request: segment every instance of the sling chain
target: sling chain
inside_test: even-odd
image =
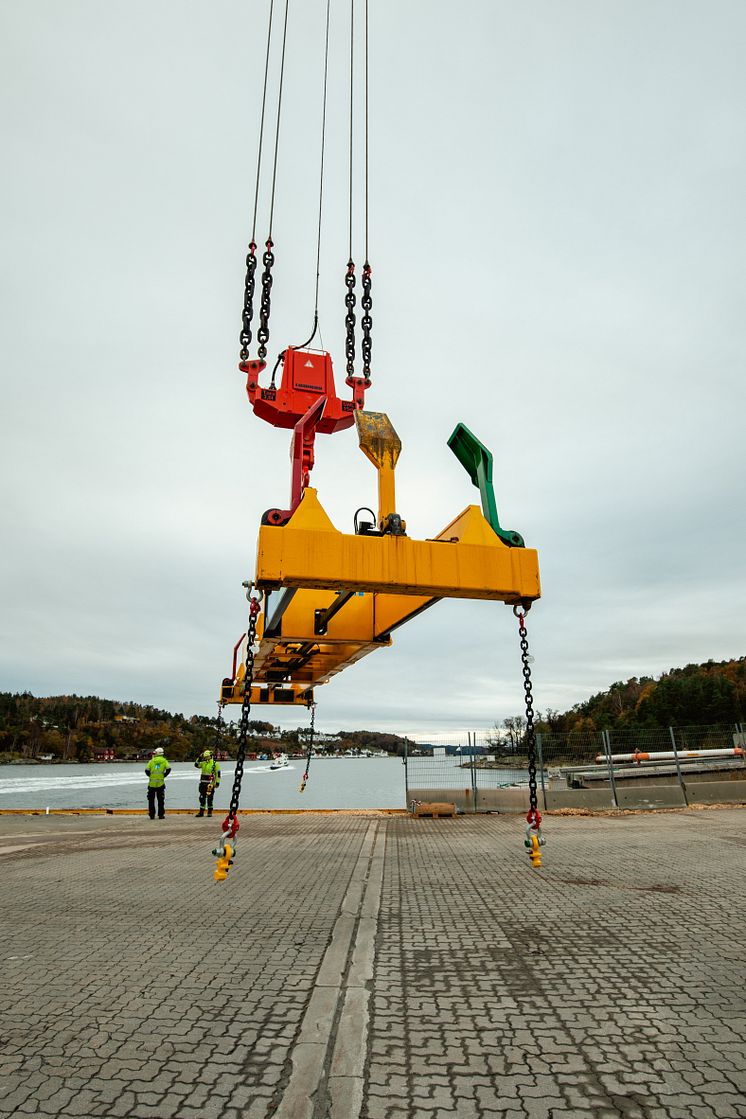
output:
[[[259,342],[258,355],[261,361],[265,361],[267,350],[267,343],[270,337],[269,324],[271,305],[271,292],[273,281],[271,270],[275,260],[272,250],[274,245],[270,236],[266,242],[262,260],[264,267],[261,279],[262,285],[260,305],[260,325],[256,335]]]
[[[372,345],[371,331],[372,327],[372,317],[370,313],[372,306],[371,288],[372,284],[372,270],[367,258],[362,271],[362,293],[361,303],[363,314],[361,321],[363,334],[361,343],[362,363],[362,372],[367,387],[371,382],[371,367]]]
[[[250,709],[254,662],[254,646],[256,635],[256,626],[261,607],[259,599],[249,595],[249,619],[247,631],[246,664],[243,686],[243,699],[239,727],[237,756],[233,785],[228,813],[222,825],[223,832],[213,853],[217,858],[217,866],[215,872],[215,881],[224,881],[229,868],[233,861],[232,856],[235,849],[235,836],[239,829],[238,812],[246,750]]]
[[[526,720],[526,737],[528,760],[529,794],[529,810],[526,817],[527,823],[524,845],[528,850],[532,866],[541,867],[540,847],[546,843],[540,832],[541,816],[538,807],[536,766],[536,743],[530,663],[526,625],[525,623],[526,611],[522,606],[513,606],[513,612],[518,621],[525,698]]]
[[[252,240],[249,245],[248,253],[246,259],[246,270],[244,297],[244,304],[242,314],[242,328],[240,336],[241,347],[240,354],[241,361],[247,361],[249,356],[249,348],[252,338],[253,303],[255,288],[255,274],[257,265],[256,250],[256,243]]]
[[[347,311],[345,318],[346,332],[345,346],[347,375],[349,379],[354,376],[355,348],[355,327],[356,319],[354,311],[356,303],[355,286],[356,281],[355,274],[355,266],[353,260],[349,258],[345,278],[345,285],[347,289],[345,300]]]
[[[311,718],[309,743],[306,757],[305,768],[299,789],[300,794],[304,792],[309,776],[310,765],[313,751],[314,740],[316,704],[311,703]]]

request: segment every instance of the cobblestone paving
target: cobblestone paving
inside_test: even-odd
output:
[[[516,856],[516,826],[503,817],[434,821],[390,822],[376,962],[365,1119],[513,1116],[540,1119],[593,1115],[594,1119],[744,1119],[746,1115],[746,968],[743,939],[746,916],[746,814],[738,810],[545,821],[548,840],[542,871],[533,871]]]
[[[603,818],[549,818],[543,870],[528,866],[519,818],[504,816],[431,820],[312,815],[243,818],[237,862],[222,887],[211,883],[214,822],[187,819],[0,817],[0,877],[3,897],[0,961],[0,1114],[157,1119],[479,1119],[498,1116],[520,1119],[746,1119],[746,964],[743,941],[746,913],[746,810],[731,809]]]

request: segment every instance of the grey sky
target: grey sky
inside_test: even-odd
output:
[[[389,414],[402,439],[397,501],[412,536],[431,536],[478,495],[444,444],[457,420],[465,421],[493,450],[500,519],[539,550],[544,597],[529,617],[537,706],[563,709],[616,680],[694,661],[743,655],[746,607],[743,419],[745,391],[746,6],[740,2],[411,2],[371,0],[371,258],[374,269],[374,380],[367,406]],[[1,6],[3,147],[2,364],[3,536],[0,689],[91,693],[213,714],[216,690],[246,618],[241,581],[252,573],[258,517],[288,496],[288,437],[253,418],[236,365],[246,241],[250,232],[267,2],[37,2]],[[440,605],[397,633],[393,650],[374,654],[317,693],[323,729],[372,726],[413,733],[489,724],[521,709],[516,625],[507,606],[453,602]],[[312,321],[324,0],[292,0],[274,233],[277,257],[270,353],[306,337]],[[343,379],[343,277],[346,260],[345,71],[346,0],[332,0],[332,57],[321,301],[323,338]],[[375,503],[375,476],[350,431],[319,441],[314,481],[336,526],[350,531],[355,508]]]

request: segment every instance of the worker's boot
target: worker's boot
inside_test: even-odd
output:
[[[208,808],[207,813],[208,818],[212,816],[213,812],[212,808]]]
[[[197,817],[202,817],[205,815],[204,810],[203,808],[200,808],[198,812],[194,815]]]

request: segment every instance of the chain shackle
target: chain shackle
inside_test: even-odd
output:
[[[366,385],[370,385],[371,375],[372,340],[371,334],[372,324],[372,317],[370,313],[373,305],[371,293],[372,281],[372,270],[367,258],[362,271],[362,291],[361,306],[364,312],[361,319],[362,333],[361,349],[362,359],[362,372]]]
[[[244,295],[244,302],[242,314],[242,329],[240,335],[241,348],[240,353],[241,361],[247,361],[249,356],[249,348],[252,338],[253,303],[255,290],[255,274],[257,265],[256,250],[256,243],[252,240],[249,245],[246,261],[246,271]]]
[[[255,642],[257,618],[260,612],[260,604],[258,599],[251,597],[249,601],[249,620],[247,630],[246,666],[243,690],[243,697],[239,727],[238,744],[235,772],[227,820],[231,821],[235,820],[238,812],[248,734],[248,727],[251,704],[251,693],[253,677],[254,657],[253,647]]]
[[[355,286],[356,282],[355,271],[355,265],[351,257],[348,261],[345,279],[346,292],[345,301],[347,312],[345,317],[346,333],[345,347],[346,359],[346,370],[348,377],[352,377],[354,373],[355,355],[355,331],[356,317],[354,312],[356,303]]]
[[[513,606],[513,612],[518,621],[525,699],[526,721],[526,736],[528,760],[529,790],[529,799],[530,809],[527,818],[529,824],[535,823],[538,828],[541,818],[538,809],[536,765],[536,743],[531,675],[527,633],[525,621],[526,611],[521,607]]]
[[[260,360],[265,361],[267,350],[267,343],[270,337],[269,322],[271,307],[271,293],[273,282],[271,271],[275,258],[272,251],[274,244],[272,240],[268,238],[262,260],[264,267],[261,279],[262,286],[260,304],[260,323],[257,333],[257,338],[259,342],[258,355]]]

